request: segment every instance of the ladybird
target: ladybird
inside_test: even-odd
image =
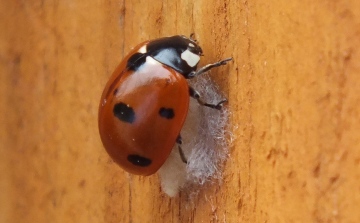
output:
[[[203,53],[201,48],[194,39],[179,35],[143,42],[133,48],[117,67],[111,76],[104,89],[100,101],[98,117],[98,124],[100,136],[104,147],[112,159],[126,171],[130,173],[144,176],[154,174],[165,162],[175,144],[179,144],[179,151],[182,140],[180,133],[188,113],[190,97],[195,98],[201,105],[220,110],[225,99],[216,104],[212,104],[202,101],[198,92],[188,85],[187,79],[193,78],[211,69],[225,64],[233,58],[228,58],[212,64],[207,65],[197,70],[197,66]],[[184,155],[180,152],[182,160],[186,162]]]

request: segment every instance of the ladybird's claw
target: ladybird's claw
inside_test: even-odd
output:
[[[182,139],[181,135],[178,135],[177,140],[176,138],[176,143],[180,145],[182,144]]]
[[[178,148],[180,156],[181,159],[183,163],[187,164],[187,160],[183,151],[181,147],[182,142],[182,138],[180,134],[179,134],[176,140],[177,145],[178,143]]]
[[[188,162],[182,149],[180,145],[178,146],[180,157],[183,163],[188,164]]]
[[[221,110],[223,106],[224,102],[225,103],[229,101],[226,99],[221,100],[218,104],[215,105],[215,109]]]
[[[227,58],[219,61],[218,63],[220,63],[220,65],[226,65],[227,63],[228,62],[234,59],[231,57],[229,58]]]
[[[229,100],[225,99],[224,99],[219,102],[216,104],[212,104],[204,102],[201,98],[199,93],[194,89],[191,87],[189,87],[189,93],[191,97],[197,100],[200,105],[205,106],[219,110],[221,110],[223,106],[221,105]]]
[[[228,101],[227,99],[224,99],[222,100],[216,104],[212,104],[204,103],[202,105],[212,108],[219,110],[221,110],[223,106],[223,102],[224,103]]]

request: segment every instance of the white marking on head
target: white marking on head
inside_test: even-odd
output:
[[[191,47],[195,47],[196,46],[192,43],[187,44]]]
[[[146,47],[146,45],[142,46],[138,51],[140,53],[145,54],[147,52]]]
[[[146,57],[146,62],[141,65],[137,70],[123,80],[123,84],[120,85],[117,92],[117,97],[121,97],[119,96],[124,95],[132,94],[135,88],[136,89],[137,89],[142,86],[148,86],[158,79],[164,79],[169,78],[169,72],[161,63],[149,56]],[[153,75],[148,75],[150,74],[156,74],[156,77],[153,77]]]
[[[199,61],[200,60],[200,56],[191,52],[192,51],[187,50],[185,51],[181,54],[181,58],[186,61],[189,66],[191,67],[195,67]]]
[[[147,70],[149,69],[162,67],[162,64],[156,60],[154,59],[150,56],[146,56],[146,62],[141,65],[138,69],[136,73],[141,73],[145,70],[147,69]]]
[[[147,56],[146,59],[146,63],[148,63],[152,65],[159,64],[161,65],[161,63],[154,59],[150,56]]]

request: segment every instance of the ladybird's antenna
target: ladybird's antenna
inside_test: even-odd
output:
[[[198,44],[198,41],[195,36],[195,33],[191,33],[189,37],[190,39],[191,40],[196,43]]]

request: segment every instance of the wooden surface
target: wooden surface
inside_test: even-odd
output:
[[[316,1],[229,1],[204,0],[160,1],[4,1],[0,2],[0,141],[0,222],[185,222],[359,222],[360,213],[360,0]],[[205,53],[202,65],[231,55],[235,60],[229,67],[212,72],[212,76],[229,98],[229,105],[233,113],[232,123],[239,126],[234,133],[237,137],[225,167],[225,174],[222,185],[216,184],[205,189],[192,201],[184,194],[171,199],[162,194],[157,176],[145,177],[130,176],[112,163],[102,147],[97,130],[97,108],[102,89],[110,74],[128,50],[143,40],[175,34],[188,34],[195,32]]]

